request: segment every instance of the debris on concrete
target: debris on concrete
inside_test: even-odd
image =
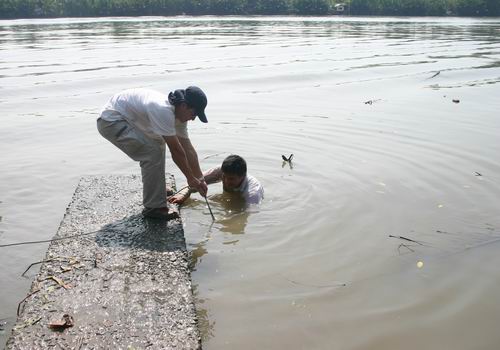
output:
[[[46,256],[26,298],[20,304],[18,320],[6,345],[6,349],[95,349],[99,348],[118,349],[201,349],[200,335],[198,330],[182,223],[180,219],[168,221],[143,218],[141,214],[142,206],[142,184],[140,175],[120,176],[85,177],[81,179],[55,238],[59,238],[97,231],[92,235],[84,235],[51,242]],[[169,176],[169,185],[173,187],[173,177]]]

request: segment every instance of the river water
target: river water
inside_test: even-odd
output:
[[[195,195],[182,211],[188,248],[194,254],[192,275],[204,349],[497,349],[500,342],[500,215],[500,97],[500,19],[436,18],[384,18],[204,17],[144,18],[0,20],[0,244],[52,238],[81,175],[139,173],[139,168],[98,134],[94,123],[100,108],[113,93],[125,88],[146,87],[167,91],[196,84],[208,94],[207,123],[190,122],[190,134],[204,169],[217,165],[230,153],[241,154],[248,162],[249,170],[265,187],[264,203],[244,211],[221,202],[219,185],[210,186],[209,198],[217,220],[213,225],[203,200]],[[43,259],[48,244],[0,248],[0,322],[7,322],[0,334],[2,345],[15,319],[17,305],[28,291],[37,268],[20,277],[29,264]],[[168,155],[167,167],[181,186],[185,182]],[[294,153],[292,164],[284,163],[281,156]]]

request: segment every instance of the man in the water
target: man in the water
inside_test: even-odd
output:
[[[246,161],[241,157],[237,155],[229,155],[223,162],[221,166],[210,169],[203,174],[205,180],[207,184],[217,183],[222,181],[224,192],[238,193],[244,198],[247,204],[256,204],[260,203],[264,196],[264,189],[257,179],[247,173],[247,168]],[[185,189],[174,195],[169,198],[169,202],[180,205],[186,201],[195,190],[190,188],[185,188]]]

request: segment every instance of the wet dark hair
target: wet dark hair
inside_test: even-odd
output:
[[[245,176],[247,172],[247,168],[246,161],[241,157],[237,155],[231,155],[227,157],[226,157],[222,164],[221,168],[223,173],[228,174],[240,176]]]
[[[185,95],[185,90],[183,89],[178,89],[174,91],[169,93],[168,98],[169,103],[174,106],[176,106],[184,102],[186,102]]]

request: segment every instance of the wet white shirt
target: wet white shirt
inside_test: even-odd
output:
[[[234,191],[241,193],[245,200],[249,204],[257,204],[261,202],[264,197],[264,191],[263,187],[260,183],[256,178],[252,176],[247,174],[241,185]],[[216,167],[207,171],[203,174],[208,185],[209,184],[214,183],[222,181],[222,172],[221,167]]]
[[[187,123],[182,123],[175,119],[175,107],[168,102],[168,96],[164,94],[154,90],[142,88],[125,90],[114,95],[103,108],[101,112],[101,119],[111,122],[119,120],[125,120],[151,137],[164,136],[176,136],[188,138]]]

